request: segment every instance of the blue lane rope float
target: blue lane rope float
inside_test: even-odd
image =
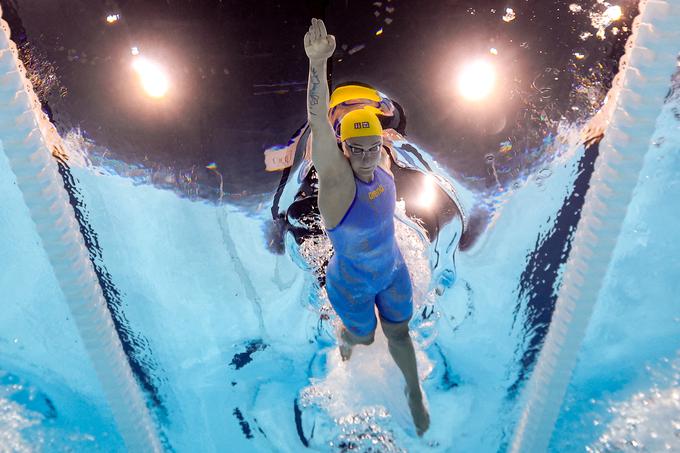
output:
[[[9,26],[2,19],[0,35],[0,139],[19,188],[36,226],[44,248],[105,395],[120,433],[129,452],[162,452],[157,431],[140,389],[134,378],[113,323],[77,223],[74,212],[51,152],[59,139],[57,132],[45,117],[18,55],[15,44],[9,39]]]
[[[595,303],[611,260],[614,249],[655,128],[655,122],[669,88],[671,77],[676,69],[680,40],[680,0],[650,0],[640,2],[640,14],[634,21],[633,30],[620,65],[621,70],[615,79],[607,107],[603,111],[604,123],[599,126],[605,133],[577,229],[574,238],[572,250],[565,267],[563,280],[549,330],[535,368],[524,394],[525,405],[516,427],[510,451],[514,453],[528,452],[535,453],[546,451],[560,410]]]

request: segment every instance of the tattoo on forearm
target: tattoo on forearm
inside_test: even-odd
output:
[[[310,106],[317,105],[319,104],[319,100],[318,89],[320,84],[320,80],[318,76],[317,68],[311,68],[310,86],[309,93],[309,102]],[[316,114],[312,113],[314,115]]]

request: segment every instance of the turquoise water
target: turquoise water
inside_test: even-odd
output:
[[[455,282],[438,295],[430,283],[431,249],[411,229],[399,223],[399,238],[413,274],[420,316],[412,322],[424,385],[432,415],[432,427],[422,440],[414,436],[400,389],[404,386],[381,337],[369,348],[359,347],[350,363],[341,362],[334,343],[334,316],[301,256],[320,257],[324,245],[308,244],[300,254],[273,255],[267,246],[268,204],[256,202],[249,206],[196,201],[115,173],[104,159],[74,161],[65,174],[77,206],[92,257],[132,365],[169,451],[349,451],[421,451],[494,452],[506,449],[521,405],[521,388],[529,368],[523,362],[541,324],[531,287],[522,286],[527,274],[539,275],[549,269],[532,269],[532,263],[541,263],[542,246],[564,226],[556,220],[582,193],[574,193],[586,151],[577,126],[564,125],[557,136],[543,144],[544,167],[519,178],[511,190],[475,194],[454,180],[468,207],[484,202],[493,218],[472,250],[456,253]],[[680,244],[677,227],[680,204],[680,101],[671,96],[658,119],[656,132],[552,440],[551,451],[677,451],[680,399],[678,388],[680,337],[678,304],[680,265]],[[124,451],[123,445],[5,157],[0,152],[0,246],[2,313],[0,320],[0,451]],[[89,157],[77,140],[69,142],[72,154]]]

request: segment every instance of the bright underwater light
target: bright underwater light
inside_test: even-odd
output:
[[[154,98],[160,98],[166,95],[169,88],[169,80],[163,68],[157,64],[143,57],[137,57],[133,63],[133,68],[137,73],[139,75],[142,86],[147,94]]]
[[[484,99],[492,92],[495,85],[496,77],[495,67],[489,62],[485,60],[477,60],[466,65],[459,74],[458,81],[458,87],[461,94],[465,99],[472,101],[478,101]]]
[[[424,178],[424,183],[421,189],[420,195],[417,200],[417,204],[422,207],[425,208],[432,206],[436,198],[435,183],[434,177],[430,174],[426,174]]]

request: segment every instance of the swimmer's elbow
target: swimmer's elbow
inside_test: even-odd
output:
[[[313,116],[310,114],[308,118],[310,126],[312,133],[316,140],[320,140],[324,142],[335,142],[335,134],[331,125],[327,117],[323,117]]]

